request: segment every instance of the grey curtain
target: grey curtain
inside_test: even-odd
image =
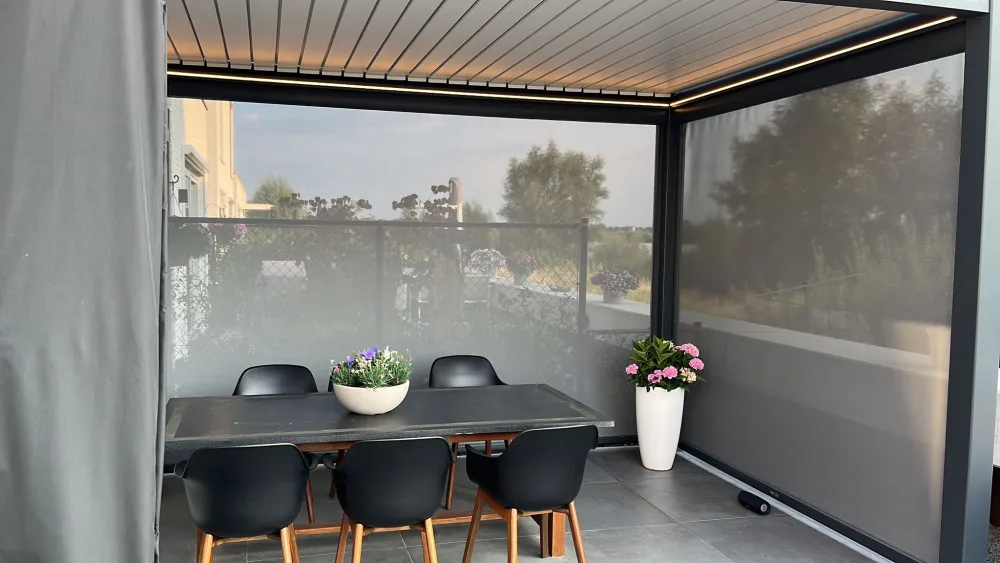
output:
[[[158,427],[161,376],[159,341],[165,82],[163,5],[160,0],[1,0],[0,5],[0,563],[129,563],[155,560],[159,456]]]

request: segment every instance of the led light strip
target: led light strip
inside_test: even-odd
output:
[[[413,87],[401,87],[366,84],[340,83],[331,81],[308,80],[284,78],[238,76],[180,70],[168,70],[168,76],[211,79],[228,81],[332,88],[352,90],[418,94],[442,95],[459,97],[553,102],[624,106],[659,109],[665,109],[671,106],[666,102],[646,102],[611,99],[605,100],[550,96],[491,93],[456,90]]]
[[[677,100],[670,103],[671,108],[699,99],[710,96],[778,75],[806,66],[874,45],[957,19],[957,15],[946,17],[903,30],[822,55],[772,71],[701,93]]]

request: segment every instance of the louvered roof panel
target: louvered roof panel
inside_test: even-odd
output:
[[[367,77],[558,90],[655,95],[669,95],[901,17],[902,13],[770,0],[167,0],[167,56],[170,63],[261,71]]]

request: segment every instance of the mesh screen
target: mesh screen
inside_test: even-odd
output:
[[[963,58],[955,56],[691,123],[687,128],[681,266],[681,335],[699,344],[708,365],[708,383],[695,390],[685,411],[684,441],[715,457],[923,561],[937,561],[951,313]]]

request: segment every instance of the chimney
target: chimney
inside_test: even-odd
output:
[[[454,216],[455,221],[460,223],[463,222],[462,197],[462,183],[460,178],[456,177],[449,178],[449,184],[450,194],[449,203],[455,209]]]

